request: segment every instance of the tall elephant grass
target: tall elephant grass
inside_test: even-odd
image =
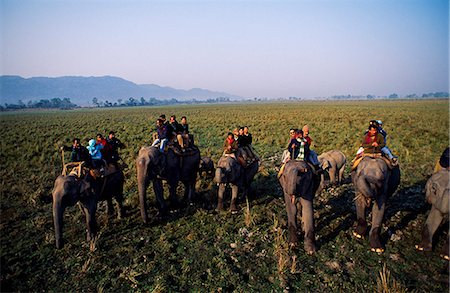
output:
[[[409,291],[448,291],[448,273],[437,252],[419,254],[413,251],[428,211],[422,191],[436,161],[449,142],[449,100],[427,101],[385,101],[307,102],[181,106],[4,113],[0,114],[0,128],[2,132],[0,160],[1,291],[188,291],[279,291],[288,286],[295,291],[376,291],[378,274],[385,262],[396,281]],[[399,158],[402,172],[402,180],[398,193],[389,199],[382,234],[387,250],[382,256],[370,253],[367,240],[357,241],[350,236],[355,216],[351,183],[328,189],[315,199],[314,206],[318,251],[314,257],[306,256],[302,249],[285,251],[286,213],[276,175],[281,153],[287,142],[289,128],[309,124],[315,150],[319,153],[338,148],[351,160],[358,147],[370,119],[381,119],[388,134],[388,145]],[[150,144],[155,120],[162,114],[188,117],[188,123],[202,154],[210,156],[217,162],[227,132],[238,126],[249,125],[254,147],[263,160],[253,186],[255,193],[247,208],[245,202],[241,203],[241,212],[235,216],[213,213],[216,188],[211,181],[200,182],[201,188],[196,208],[183,210],[170,216],[167,221],[158,221],[152,217],[150,225],[142,226],[139,212],[135,160],[141,146]],[[97,218],[102,234],[92,248],[84,241],[85,225],[81,212],[76,208],[66,209],[65,232],[66,246],[61,250],[55,250],[51,206],[51,192],[55,178],[61,173],[62,163],[59,148],[62,144],[70,145],[73,137],[79,137],[84,144],[98,133],[106,134],[111,130],[116,131],[116,136],[128,146],[119,153],[129,167],[124,171],[126,180],[124,188],[127,217],[121,220],[109,219],[100,206]],[[155,215],[157,211],[153,191],[149,187],[150,215]],[[436,252],[441,249],[446,234],[437,233]],[[278,230],[273,229],[275,214]]]

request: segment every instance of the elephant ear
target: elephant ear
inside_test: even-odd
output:
[[[86,197],[92,194],[93,192],[93,185],[89,180],[85,179],[80,182],[79,189],[79,194],[81,198]]]
[[[329,160],[324,159],[322,163],[322,168],[323,170],[327,170],[327,169],[331,168],[331,164]]]

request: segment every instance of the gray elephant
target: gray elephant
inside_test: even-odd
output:
[[[61,175],[55,180],[54,187],[52,191],[53,203],[53,215],[55,231],[56,247],[61,249],[64,245],[63,238],[63,216],[66,207],[73,206],[79,202],[86,219],[87,231],[87,241],[90,241],[96,234],[97,228],[95,215],[98,201],[107,200],[107,206],[108,214],[113,214],[112,198],[115,198],[119,209],[118,214],[118,218],[122,217],[124,212],[123,207],[123,190],[124,176],[121,170],[108,169],[109,174],[102,177],[95,177],[88,173],[80,178],[76,174],[72,173],[65,176]]]
[[[316,175],[310,165],[303,161],[289,160],[285,165],[283,172],[279,178],[279,181],[283,190],[288,218],[288,240],[290,245],[293,246],[297,245],[298,241],[297,233],[298,229],[297,224],[297,213],[301,208],[302,222],[302,226],[304,233],[304,248],[307,254],[314,254],[316,250],[315,245],[313,201],[316,190],[318,188],[320,177]]]
[[[210,157],[208,157],[204,156],[206,157],[201,157],[199,166],[199,170],[198,172],[200,177],[204,175],[202,174],[205,173],[206,177],[210,178],[214,177],[214,163]]]
[[[242,191],[242,198],[247,197],[251,192],[251,184],[259,168],[259,161],[256,160],[249,164],[244,168],[237,160],[234,156],[226,155],[220,158],[217,165],[214,181],[218,184],[218,197],[217,210],[219,211],[223,210],[223,197],[227,183],[231,186],[232,194],[230,209],[232,213],[236,213],[238,211],[237,202],[239,191]]]
[[[136,160],[138,188],[139,192],[140,208],[142,219],[144,223],[148,223],[146,196],[146,190],[151,180],[159,207],[159,211],[163,216],[167,211],[167,205],[164,199],[162,180],[166,180],[169,187],[169,200],[173,206],[178,206],[178,201],[176,191],[179,181],[183,183],[185,187],[184,197],[192,204],[195,191],[195,186],[200,160],[200,152],[198,148],[194,146],[181,155],[177,153],[171,148],[164,154],[159,151],[159,148],[151,146],[152,147],[142,147],[139,152],[138,156]]]
[[[322,167],[322,169],[327,171],[329,175],[331,184],[340,184],[343,178],[346,162],[346,157],[341,151],[337,150],[330,150],[317,157]],[[325,179],[322,173],[321,187],[325,187]]]
[[[427,202],[432,205],[431,209],[422,232],[422,239],[421,244],[415,246],[417,250],[424,251],[431,251],[432,247],[432,239],[435,232],[445,218],[448,220],[449,208],[450,186],[450,172],[447,168],[442,170],[432,175],[427,182],[425,188]],[[447,236],[446,243],[441,254],[445,259],[449,260],[449,236]]]
[[[372,199],[374,202],[372,212],[372,225],[369,234],[369,240],[371,251],[379,253],[385,251],[380,241],[380,235],[381,225],[385,210],[387,198],[394,193],[400,182],[400,170],[398,165],[394,167],[388,166],[386,162],[383,158],[366,156],[361,161],[352,174],[352,179],[355,191],[356,198],[355,198],[357,217],[357,224],[353,233],[355,237],[362,238],[365,234],[367,229],[367,225],[365,213],[366,208],[370,206]]]

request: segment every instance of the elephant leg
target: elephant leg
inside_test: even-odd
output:
[[[159,210],[161,214],[165,214],[167,210],[167,205],[164,199],[162,181],[158,179],[154,179],[153,182],[153,187],[156,198],[159,206]]]
[[[343,165],[339,171],[338,176],[338,184],[340,185],[343,179],[344,172],[345,170],[345,164],[344,167]]]
[[[180,208],[180,204],[176,194],[177,184],[175,183],[169,183],[169,198],[170,206],[173,207],[174,210],[178,210]]]
[[[450,260],[449,257],[449,245],[450,235],[447,235],[446,243],[445,244],[442,251],[441,256],[442,257],[447,260]]]
[[[230,209],[233,214],[238,212],[237,204],[237,200],[239,189],[238,185],[232,184],[231,188],[232,190],[232,195]]]
[[[108,216],[112,216],[114,213],[114,208],[112,200],[112,198],[108,198],[110,199],[107,199],[107,212]]]
[[[194,204],[193,203],[195,191],[195,183],[187,182],[183,182],[185,189],[184,196],[185,200],[187,200],[189,204],[190,205]]]
[[[372,210],[372,225],[371,229],[369,233],[369,241],[371,248],[372,251],[379,253],[384,251],[383,247],[382,247],[380,239],[381,225],[384,216],[385,208],[385,201],[387,200],[383,199],[385,200],[381,200],[381,206],[378,205],[377,201],[374,202]]]
[[[294,200],[294,202],[292,202],[291,197],[292,196],[285,193],[284,195],[286,208],[288,219],[288,241],[290,246],[296,246],[298,242],[297,229],[297,207]]]
[[[218,187],[218,201],[216,209],[218,211],[222,211],[223,209],[223,197],[225,192],[226,184],[224,183],[220,183]]]
[[[121,220],[125,215],[125,210],[123,205],[123,201],[124,201],[122,193],[118,193],[115,197],[115,198],[117,205],[117,212],[118,210],[117,219]]]
[[[97,204],[96,200],[92,199],[82,202],[82,204],[84,211],[87,229],[87,235],[86,239],[89,243],[95,236],[97,232],[96,215]]]
[[[360,238],[364,237],[365,234],[367,229],[367,224],[365,215],[366,205],[365,197],[361,194],[360,193],[356,195],[358,196],[357,197],[355,202],[356,206],[357,220],[357,224],[353,234],[355,237]]]
[[[313,206],[312,201],[300,198],[302,209],[302,226],[304,233],[304,248],[307,254],[314,254],[316,250],[315,244],[314,223],[314,217]]]
[[[336,169],[333,167],[329,169],[330,184],[335,185],[336,183]]]
[[[428,216],[424,227],[422,233],[422,240],[420,245],[416,245],[416,248],[421,251],[431,251],[432,249],[432,239],[435,232],[441,223],[443,219],[442,213],[435,208],[433,206]]]

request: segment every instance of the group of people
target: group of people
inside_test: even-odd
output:
[[[312,140],[309,134],[309,125],[304,125],[301,129],[291,128],[289,133],[290,137],[285,151],[282,157],[282,161],[283,167],[286,162],[292,159],[306,161],[310,163],[314,166],[316,172],[320,174],[323,171],[315,151],[311,149]],[[394,166],[398,164],[397,157],[393,155],[390,149],[386,145],[387,132],[382,127],[383,124],[381,120],[370,120],[368,128],[364,134],[360,149],[357,150],[356,158],[360,158],[365,154],[382,154],[389,159],[390,163]],[[282,167],[280,171],[279,176],[282,174],[284,168]]]
[[[245,167],[246,165],[251,163],[258,159],[259,162],[259,158],[254,149],[252,145],[252,136],[249,132],[249,128],[250,127],[246,126],[236,128],[231,132],[228,133],[226,138],[224,142],[224,156],[231,156],[238,160],[241,165]]]
[[[314,168],[315,172],[319,173],[319,174],[323,171],[320,165],[317,154],[314,150],[311,149],[313,139],[309,135],[309,125],[304,125],[301,129],[291,128],[289,132],[290,137],[289,137],[287,146],[282,156],[282,166],[279,173],[280,177],[284,169],[284,164],[291,160],[291,159],[295,160],[306,161],[312,164]]]
[[[105,139],[101,133],[97,134],[96,139],[89,139],[88,146],[84,147],[81,143],[81,140],[78,138],[74,138],[72,146],[62,146],[61,149],[67,151],[71,151],[71,162],[85,162],[86,166],[91,167],[98,169],[102,168],[104,166],[105,162],[115,164],[116,166],[120,158],[119,156],[118,149],[126,147],[119,139],[115,137],[115,132],[110,130],[108,137]]]
[[[182,152],[185,152],[186,147],[191,143],[193,143],[189,135],[189,128],[186,116],[181,116],[181,123],[178,123],[175,115],[171,115],[169,121],[166,120],[165,114],[161,114],[156,121],[156,136],[153,141],[152,146],[157,146],[159,143],[159,149],[162,154],[170,141],[176,140]]]
[[[398,163],[397,157],[393,155],[390,149],[386,145],[387,132],[383,128],[383,124],[381,120],[372,120],[369,122],[369,126],[365,133],[362,141],[361,146],[357,152],[357,159],[365,154],[382,154],[386,156],[390,161],[392,165],[397,165]]]

